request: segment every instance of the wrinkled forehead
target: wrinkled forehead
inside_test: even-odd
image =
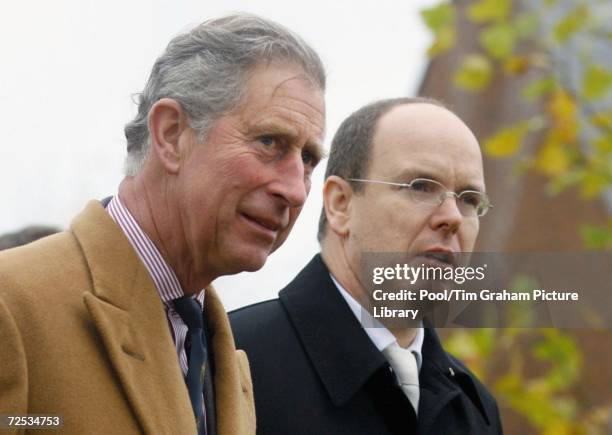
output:
[[[302,66],[292,61],[276,60],[267,62],[261,62],[254,65],[248,70],[243,91],[243,101],[254,95],[258,96],[264,93],[270,97],[281,96],[285,94],[289,94],[294,90],[293,88],[298,87],[315,95],[320,96],[324,94],[324,91],[312,76],[308,74]]]
[[[373,176],[382,176],[391,177],[395,180],[408,177],[427,177],[446,182],[450,188],[452,184],[471,185],[484,191],[484,182],[482,158],[479,144],[471,130],[453,113],[442,107],[426,103],[414,103],[397,106],[387,112],[379,119],[373,135],[371,155],[368,173]]]
[[[262,63],[251,69],[245,87],[242,101],[237,109],[251,116],[258,116],[262,117],[269,116],[269,113],[261,111],[265,109],[282,114],[288,110],[298,113],[315,124],[321,126],[325,125],[325,112],[324,91],[305,72],[302,67],[295,63],[276,62]]]

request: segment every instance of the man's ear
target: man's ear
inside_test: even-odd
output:
[[[186,152],[185,143],[180,140],[182,135],[189,127],[188,119],[181,105],[175,100],[168,98],[162,98],[155,103],[151,108],[148,115],[148,119],[152,152],[156,155],[159,162],[169,173],[177,173],[180,167],[181,159]]]
[[[323,190],[323,198],[325,211],[328,225],[330,230],[335,232],[340,237],[348,236],[349,230],[350,213],[351,201],[353,197],[353,192],[352,188],[348,182],[342,178],[337,176],[331,176],[326,179]]]

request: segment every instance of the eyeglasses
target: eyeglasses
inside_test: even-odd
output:
[[[396,186],[407,190],[410,197],[414,202],[436,206],[440,206],[449,197],[454,197],[461,215],[465,217],[480,217],[485,215],[493,206],[490,202],[488,197],[485,193],[471,190],[467,190],[457,193],[450,191],[442,184],[434,180],[423,178],[417,178],[408,183],[401,183],[373,180],[348,178],[348,181],[381,184]]]

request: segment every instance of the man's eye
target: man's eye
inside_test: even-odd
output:
[[[302,152],[302,160],[304,164],[310,166],[314,167],[318,163],[316,157],[310,152],[305,150],[303,151]]]
[[[272,136],[261,136],[258,140],[266,147],[271,147],[275,145],[276,143],[276,139]]]
[[[414,180],[414,181],[410,183],[411,190],[418,192],[429,193],[433,191],[435,191],[437,186],[433,183],[427,180]]]
[[[469,206],[474,208],[478,208],[479,207],[482,200],[482,196],[477,193],[473,192],[464,192],[459,195],[461,201],[465,204]]]

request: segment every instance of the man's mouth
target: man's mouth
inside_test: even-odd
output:
[[[444,250],[439,250],[430,250],[422,252],[419,256],[432,260],[437,263],[439,263],[443,266],[448,266],[455,267],[457,261],[456,257],[452,251]]]
[[[261,230],[274,235],[281,229],[281,223],[277,220],[273,218],[261,216],[256,216],[244,213],[240,213],[244,218],[253,225],[257,226]]]

